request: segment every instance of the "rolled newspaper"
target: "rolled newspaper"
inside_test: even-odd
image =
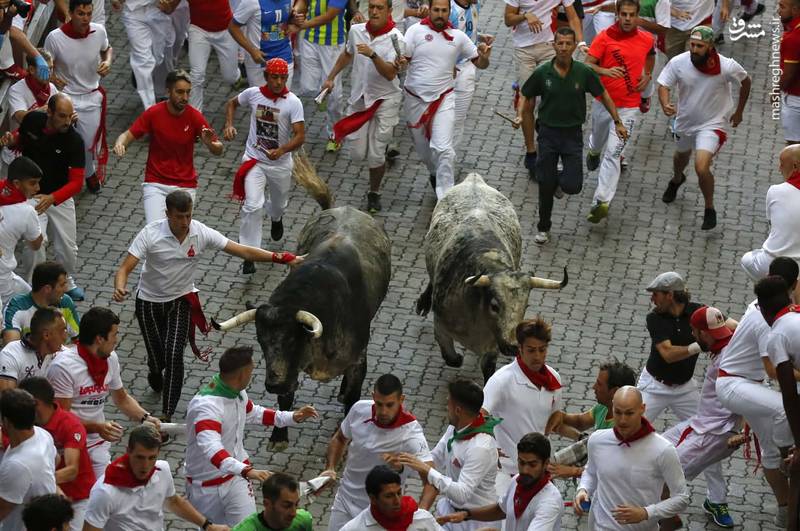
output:
[[[576,442],[560,450],[553,455],[550,461],[555,464],[571,465],[575,465],[587,457],[588,450],[587,448],[588,438]]]
[[[402,55],[402,52],[400,48],[399,41],[399,40],[396,34],[392,34],[391,36],[391,40],[395,51],[398,57]]]
[[[315,98],[314,100],[317,105],[321,105],[322,103],[325,99],[329,91],[328,88],[324,88]]]
[[[310,480],[306,482],[300,482],[299,486],[302,495],[307,496],[312,495],[316,493],[327,483],[333,479],[327,476],[320,476]]]
[[[179,423],[167,423],[161,422],[159,431],[162,433],[165,433],[173,437],[179,435],[185,435],[186,431],[186,425]],[[147,422],[145,423],[155,427],[155,424]]]

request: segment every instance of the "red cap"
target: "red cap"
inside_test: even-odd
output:
[[[690,323],[691,327],[700,330],[708,331],[711,336],[717,340],[721,340],[731,336],[733,333],[725,324],[726,320],[722,313],[717,309],[713,307],[703,306],[691,314]]]
[[[288,75],[288,63],[284,59],[280,58],[273,58],[268,60],[266,64],[265,70],[267,74]]]

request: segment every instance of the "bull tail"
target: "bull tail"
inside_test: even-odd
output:
[[[304,148],[301,148],[293,154],[293,176],[296,182],[305,189],[308,193],[320,206],[324,210],[331,208],[333,204],[333,197],[327,184],[319,175]]]

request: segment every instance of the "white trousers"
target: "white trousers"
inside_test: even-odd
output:
[[[762,248],[747,252],[742,256],[740,264],[749,277],[755,282],[768,276],[769,268],[774,257]]]
[[[245,191],[246,197],[240,212],[240,220],[239,244],[261,248],[264,213],[267,212],[272,220],[277,221],[281,219],[288,203],[288,195],[292,181],[292,167],[278,168],[259,162],[248,173],[245,178]]]
[[[238,46],[227,30],[216,32],[208,32],[190,23],[188,32],[189,48],[190,76],[192,80],[192,90],[190,96],[190,104],[197,109],[202,111],[204,95],[204,86],[208,61],[212,49],[216,52],[222,78],[224,83],[231,85],[239,79],[238,60]]]
[[[85,513],[89,502],[89,498],[72,503],[73,514],[73,518],[70,522],[70,531],[82,531],[84,522]]]
[[[196,199],[196,188],[186,188],[156,183],[142,183],[143,202],[145,213],[146,223],[166,218],[166,207],[165,200],[167,195],[174,191],[181,190],[187,192],[192,198],[193,204],[196,209],[197,204]]]
[[[362,161],[366,160],[369,168],[376,168],[384,166],[386,148],[392,138],[394,127],[399,121],[399,117],[402,94],[398,92],[395,96],[385,99],[371,119],[359,129],[346,138],[351,158],[355,161]],[[367,109],[363,97],[349,107],[348,115]]]
[[[469,110],[476,86],[476,74],[477,70],[474,64],[470,61],[458,66],[455,82],[455,126],[453,142],[454,150],[460,146]]]
[[[26,294],[31,292],[31,286],[23,279],[14,273],[10,271],[8,274],[4,274],[2,278],[0,278],[0,310],[4,310],[4,306],[7,305],[12,297],[18,294]],[[27,242],[24,246],[28,247]]]
[[[76,286],[73,278],[78,262],[77,254],[78,250],[77,241],[75,206],[74,199],[70,198],[60,204],[52,206],[39,216],[39,220],[42,232],[46,240],[38,250],[34,250],[26,245],[21,256],[20,263],[25,274],[25,280],[30,283],[33,271],[36,266],[46,260],[46,244],[51,244],[55,260],[63,266],[67,272],[68,290],[72,289]]]
[[[454,184],[454,167],[455,151],[453,145],[455,114],[455,94],[451,92],[445,96],[436,113],[432,118],[431,139],[426,138],[424,127],[410,127],[417,123],[430,104],[414,96],[407,94],[404,101],[404,112],[416,151],[421,160],[426,166],[430,175],[436,175],[436,195],[439,200]]]
[[[104,441],[87,449],[91,460],[93,470],[96,478],[98,478],[105,473],[105,469],[111,461],[110,456],[110,442]]]
[[[106,25],[105,4],[105,0],[92,0],[93,9],[91,22],[93,22],[104,26]]]
[[[198,483],[186,483],[186,494],[189,501],[198,511],[216,524],[234,526],[256,511],[255,499],[250,481],[238,476],[218,486],[203,487]]]
[[[441,526],[447,531],[476,531],[483,528],[501,528],[503,521],[485,522],[470,520],[459,523],[448,523]],[[453,513],[456,509],[452,505],[448,499],[444,497],[440,497],[436,505],[437,516],[442,516]]]
[[[331,508],[328,527],[328,531],[339,531],[347,523],[357,517],[364,508],[364,507],[359,509],[343,501],[343,500],[338,491]]]
[[[716,389],[717,395],[722,405],[731,411],[742,416],[759,439],[762,455],[762,463],[765,469],[778,469],[781,463],[781,456],[779,448],[793,446],[793,439],[783,405],[781,393],[770,388],[758,382],[738,377],[719,377],[716,383]]]
[[[154,85],[154,73],[157,67],[170,72],[173,68],[173,60],[172,49],[175,39],[175,33],[171,16],[164,13],[157,8],[154,3],[145,7],[132,10],[124,8],[121,18],[128,36],[130,60],[130,65],[136,80],[138,93],[145,109],[155,104],[156,94],[163,95],[165,91],[165,85]]]
[[[617,190],[621,168],[621,158],[626,142],[617,135],[613,119],[603,105],[594,99],[591,108],[592,128],[589,138],[588,149],[593,152],[601,154],[601,160],[598,172],[598,184],[593,197],[593,203],[602,202],[608,203],[612,200]],[[637,126],[638,120],[641,114],[638,108],[617,108],[617,111],[631,138]]]
[[[76,95],[74,94],[69,94],[73,102],[74,110],[77,114],[78,118],[75,128],[80,135],[84,142],[86,159],[85,174],[87,178],[93,175],[96,170],[96,156],[92,148],[100,123],[102,108],[102,95],[99,91],[96,91],[85,94]]]
[[[299,36],[298,43],[301,60],[300,77],[300,89],[302,95],[312,97],[318,94],[324,81],[332,69],[337,59],[346,45],[321,45],[310,42]],[[344,108],[342,85],[342,75],[335,78],[333,90],[327,95],[327,115],[326,132],[329,138],[332,137],[332,128],[334,123],[341,119]]]
[[[178,5],[171,15],[171,21],[173,28],[175,38],[172,50],[173,65],[178,65],[182,48],[188,36],[188,30],[190,23],[190,17],[188,1],[182,0]]]
[[[781,121],[784,132],[784,137],[787,142],[800,142],[800,96],[783,93],[781,96]]]
[[[248,85],[251,87],[259,87],[265,85],[264,69],[264,65],[256,64],[248,54],[245,54],[244,62],[247,75]],[[294,74],[294,62],[288,64],[288,70],[289,72],[286,86],[290,91]]]

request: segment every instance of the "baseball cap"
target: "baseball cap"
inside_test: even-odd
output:
[[[708,43],[713,45],[714,41],[714,34],[713,29],[707,26],[702,25],[694,27],[690,34],[690,40],[697,40]]]
[[[661,274],[660,274],[647,286],[646,290],[650,292],[659,291],[666,292],[685,291],[685,286],[683,278],[677,272],[666,272]]]
[[[726,320],[722,313],[718,309],[713,307],[703,306],[693,312],[690,318],[690,325],[694,328],[708,331],[711,336],[717,340],[721,340],[731,336],[733,333],[725,324]]]

